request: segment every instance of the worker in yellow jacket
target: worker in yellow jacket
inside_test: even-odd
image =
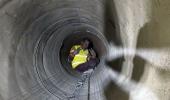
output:
[[[92,49],[93,48],[89,49],[90,42],[91,43],[89,39],[85,38],[81,41],[80,45],[75,45],[71,48],[69,56],[70,63],[71,61],[72,68],[78,70],[79,72],[83,72],[89,69],[94,69],[97,65],[99,62],[99,61],[96,56],[96,52]]]

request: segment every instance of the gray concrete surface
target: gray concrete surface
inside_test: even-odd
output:
[[[0,100],[68,100],[66,97],[70,95],[74,89],[74,85],[79,78],[79,74],[75,73],[74,71],[70,71],[71,74],[64,70],[59,60],[59,55],[58,53],[63,39],[71,32],[83,30],[91,31],[102,41],[95,41],[102,44],[99,49],[102,48],[107,48],[107,42],[113,41],[117,45],[123,45],[123,47],[140,48],[157,48],[168,47],[170,46],[169,21],[170,16],[169,12],[169,0],[117,0],[63,0],[1,0],[0,3],[0,81]],[[170,74],[169,70],[159,69],[134,55],[130,57],[125,56],[123,62],[118,61],[114,63],[115,69],[122,69],[121,73],[125,75],[129,78],[143,84],[151,89],[159,98],[159,100],[170,100]],[[95,72],[91,79],[90,87],[90,100],[130,100],[130,94],[125,92],[113,83],[108,84],[105,89],[102,86],[103,80],[106,74],[102,72],[104,61],[100,63],[99,67]],[[80,93],[79,100],[88,100],[87,93],[87,89],[88,85],[86,84]],[[106,51],[101,50],[100,52],[104,55]]]

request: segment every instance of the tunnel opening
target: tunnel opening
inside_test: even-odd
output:
[[[74,32],[70,35],[67,36],[62,43],[62,45],[60,49],[60,61],[64,69],[69,73],[71,72],[76,73],[80,73],[80,72],[74,69],[73,69],[71,64],[68,60],[68,56],[71,48],[72,48],[72,46],[80,44],[81,41],[85,38],[89,39],[91,43],[90,46],[91,47],[93,48],[96,53],[96,58],[99,58],[97,59],[102,60],[102,58],[105,54],[106,56],[106,49],[105,45],[97,36],[90,32],[84,32],[78,31],[80,32]],[[100,62],[96,65],[96,69],[100,63]]]

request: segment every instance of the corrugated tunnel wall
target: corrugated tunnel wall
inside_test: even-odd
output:
[[[78,42],[84,37],[90,38],[93,42],[96,50],[100,59],[100,63],[90,79],[90,82],[85,84],[76,98],[76,100],[130,100],[130,94],[125,92],[113,82],[109,84],[104,88],[102,86],[105,81],[104,78],[106,75],[104,71],[106,62],[105,57],[108,52],[108,44],[112,42],[118,46],[136,48],[157,48],[168,47],[170,46],[169,23],[169,1],[167,0],[162,1],[158,0],[110,0],[33,0],[1,0],[0,3],[0,81],[0,100],[69,100],[74,99],[70,97],[74,91],[76,82],[80,78],[80,74],[71,69],[66,61],[66,57],[65,53],[73,44]],[[159,98],[159,100],[170,100],[170,88],[169,84],[170,82],[169,71],[156,68],[140,58],[134,56],[128,57],[125,56],[108,63],[109,66],[130,78],[151,88]]]

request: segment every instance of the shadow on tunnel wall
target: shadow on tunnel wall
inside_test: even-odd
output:
[[[152,20],[144,25],[144,27],[142,27],[139,33],[138,39],[137,48],[147,48],[156,49],[166,47],[170,47],[169,35],[170,34],[163,31],[159,31],[164,29],[161,29],[159,23],[153,19],[154,20]]]
[[[113,0],[107,0],[105,8],[105,32],[104,34],[106,38],[109,43],[113,43],[117,46],[122,46],[122,43],[121,38],[119,32],[119,28],[117,24],[119,23],[117,21],[118,17],[117,19],[117,14],[116,10],[117,11],[115,7],[114,2]],[[129,94],[125,92],[113,82],[110,82],[106,87],[104,90],[104,95],[105,93],[106,100],[128,100],[129,98]],[[124,57],[120,57],[120,58],[115,59],[112,61],[106,61],[106,63],[110,68],[119,72],[121,72],[122,66],[124,59]]]
[[[160,26],[161,20],[157,21],[155,20],[158,18],[154,17],[153,16],[152,20],[151,20],[142,27],[139,32],[138,40],[137,45],[137,49],[141,49],[139,48],[154,50],[159,49],[168,48],[170,47],[169,43],[170,45],[170,37],[168,32],[167,34],[165,30],[164,32],[164,28],[167,26],[163,27],[165,26]],[[139,82],[142,77],[144,74],[145,68],[145,63],[146,65],[147,61],[137,56],[135,56],[134,61],[134,67],[133,72],[132,79],[135,79],[134,80]],[[163,79],[167,76],[169,72],[168,70],[164,70],[162,69],[156,68],[157,72],[158,75]],[[159,16],[161,15],[156,15],[152,14],[155,16]],[[144,76],[148,76],[146,75]],[[148,73],[145,73],[146,74]]]
[[[137,44],[137,48],[151,49],[155,50],[153,49],[169,48],[170,46],[170,33],[169,35],[170,27],[169,29],[170,24],[168,18],[169,20],[169,15],[166,10],[164,5],[162,4],[165,4],[169,2],[168,0],[163,2],[160,1],[158,2],[154,0],[151,0],[152,3],[151,14],[149,22],[148,22],[140,29]],[[139,81],[143,74],[145,67],[145,63],[147,63],[146,61],[138,57],[135,57],[134,62],[133,79],[137,81]],[[161,79],[163,79],[168,75],[169,71],[161,69],[157,69],[157,71],[156,71],[160,78]],[[136,74],[139,73],[141,74]]]
[[[117,16],[117,12],[115,7],[114,2],[113,0],[106,0],[105,13],[105,32],[104,34],[108,42],[110,43],[110,42],[115,44],[116,46],[120,46],[122,45],[121,38],[119,33],[119,29],[117,20],[118,20]]]
[[[145,60],[140,58],[141,57],[135,56],[134,61],[133,59],[134,66],[132,75],[132,79],[138,82],[139,82],[141,78],[144,73],[145,64]]]
[[[137,56],[135,56],[133,62],[134,66],[132,75],[132,79],[138,82],[139,82],[143,75],[144,74],[145,66],[146,61],[143,59]],[[147,30],[147,25],[149,24],[146,24],[140,29],[137,42],[137,48],[147,48],[151,46],[152,45],[148,46],[150,45],[147,45],[151,43],[152,42],[148,40],[150,40],[148,36],[145,36],[149,34],[146,32]]]
[[[108,43],[112,43],[117,46],[122,46],[122,43],[121,38],[119,32],[119,28],[117,24],[118,24],[117,21],[118,17],[117,19],[117,14],[116,9],[114,3],[114,1],[112,0],[106,0],[105,13],[105,32],[104,34],[108,42]],[[107,64],[113,69],[120,72],[121,70],[123,59],[124,61],[123,57],[119,57],[121,58],[116,59],[113,61],[106,62],[106,64]]]
[[[151,11],[149,18],[149,22],[148,22],[140,29],[138,38],[137,47],[138,48],[153,48],[151,49],[157,48],[170,47],[170,36],[169,32],[170,30],[169,25],[170,27],[169,18],[169,13],[167,13],[166,5],[163,4],[169,4],[169,2],[168,0],[162,1],[164,2],[157,0],[159,1],[151,0],[152,5],[151,7],[153,8],[150,8],[150,13]]]
[[[129,94],[122,90],[121,89],[121,88],[117,86],[117,85],[112,82],[110,82],[105,89],[104,93],[105,91],[106,100],[129,100]]]

